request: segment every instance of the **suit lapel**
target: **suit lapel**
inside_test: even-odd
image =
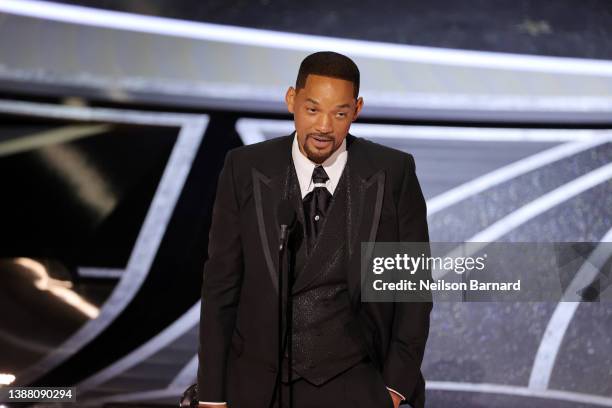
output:
[[[251,169],[254,201],[260,242],[268,273],[276,292],[278,293],[278,260],[279,228],[277,210],[280,200],[288,198],[289,190],[289,182],[291,174],[291,144],[293,140],[293,134],[290,134],[281,144],[280,152],[271,152],[272,159],[268,163],[275,163],[271,167],[261,171],[254,167]]]
[[[361,262],[362,256],[370,256],[370,254],[361,254],[361,242],[370,242],[375,241],[378,229],[382,207],[385,183],[385,170],[376,170],[371,164],[365,148],[367,141],[347,135],[347,144],[349,151],[347,166],[349,170],[349,180],[347,192],[347,240],[349,244],[348,249],[348,274],[347,278],[351,299],[354,305],[358,304],[360,300],[360,289],[362,284],[361,273]]]
[[[262,250],[267,268],[275,290],[278,292],[278,286],[276,270],[278,266],[277,245],[279,238],[278,232],[276,227],[277,221],[276,209],[280,198],[280,188],[279,177],[271,178],[266,177],[266,176],[253,167],[252,172],[254,197],[260,242],[262,246]]]

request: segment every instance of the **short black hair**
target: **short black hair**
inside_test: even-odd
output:
[[[336,78],[346,80],[353,83],[354,93],[356,99],[359,93],[360,79],[360,74],[357,65],[348,57],[342,54],[330,51],[322,51],[308,55],[302,62],[299,69],[296,84],[296,89],[300,89],[305,87],[306,82],[308,75],[312,74]]]

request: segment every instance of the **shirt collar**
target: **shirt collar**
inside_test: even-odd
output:
[[[308,159],[300,150],[298,145],[297,132],[295,132],[292,147],[292,156],[300,187],[303,199],[308,193],[313,190],[314,186],[312,182],[312,174],[314,169],[317,164]],[[326,182],[326,187],[332,196],[341,176],[347,161],[348,152],[346,148],[346,137],[339,148],[328,158],[321,164],[330,179]]]

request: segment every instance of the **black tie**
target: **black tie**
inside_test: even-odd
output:
[[[324,185],[329,178],[322,166],[318,166],[313,169],[312,181],[315,185],[314,189],[305,196],[303,200],[304,209],[307,220],[306,225],[309,248],[312,248],[318,236],[323,220],[326,215],[332,196]]]

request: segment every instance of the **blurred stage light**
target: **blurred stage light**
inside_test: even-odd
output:
[[[36,275],[37,279],[34,284],[40,291],[47,291],[54,295],[81,312],[91,319],[98,317],[99,313],[99,308],[83,299],[80,295],[72,290],[72,282],[68,281],[58,280],[50,277],[44,265],[30,258],[17,258],[13,261],[19,265],[28,269]]]
[[[9,385],[14,382],[14,381],[16,378],[14,375],[6,373],[0,373],[0,385]],[[2,407],[5,405],[1,405],[0,407]]]

